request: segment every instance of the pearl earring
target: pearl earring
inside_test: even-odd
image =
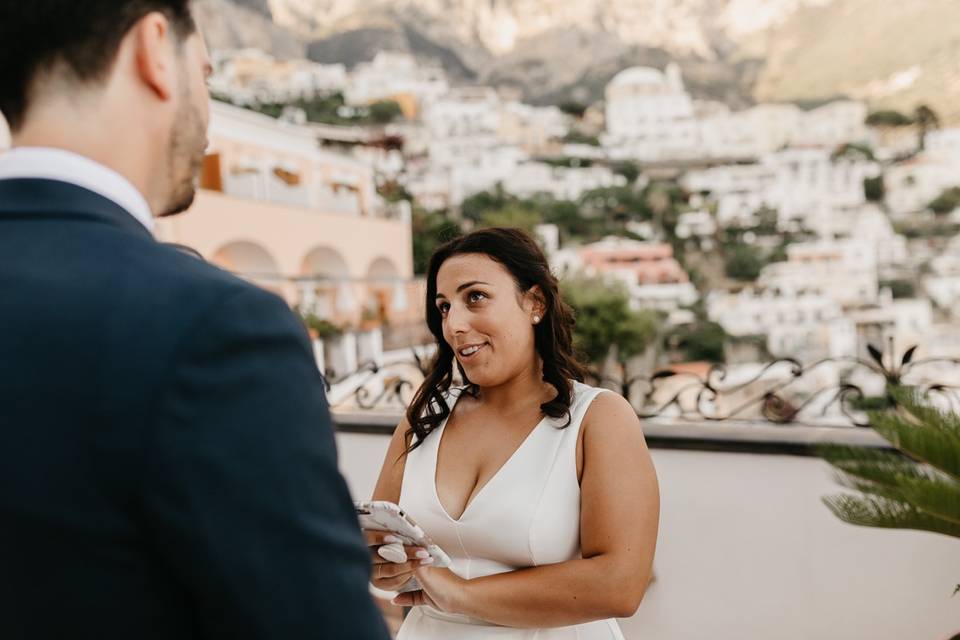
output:
[[[533,320],[534,324],[535,324],[539,323],[541,319],[539,315],[535,315],[533,318]]]

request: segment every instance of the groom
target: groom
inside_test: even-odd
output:
[[[101,639],[273,638],[387,638],[382,619],[368,595],[369,559],[337,461],[323,387],[301,326],[280,299],[153,239],[153,217],[174,214],[189,207],[206,144],[209,60],[187,0],[13,0],[0,3],[0,109],[12,128],[13,150],[0,156],[0,638],[6,640],[90,637]]]

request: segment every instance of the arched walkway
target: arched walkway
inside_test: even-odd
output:
[[[400,282],[400,271],[391,260],[382,256],[375,259],[368,268],[366,276],[368,281],[367,286],[365,309],[370,313],[375,314],[379,320],[386,320],[392,310],[400,308],[405,309],[408,304],[404,284]]]
[[[302,261],[300,269],[301,283],[299,294],[299,306],[323,318],[339,321],[350,319],[357,313],[357,294],[355,285],[349,281],[349,268],[345,259],[337,250],[329,247],[316,247],[309,251]]]
[[[211,259],[213,263],[276,293],[280,294],[282,285],[281,276],[275,259],[263,246],[251,241],[235,241],[227,244],[215,251]]]

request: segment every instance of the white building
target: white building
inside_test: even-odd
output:
[[[632,158],[650,162],[706,158],[756,159],[762,155],[792,146],[817,146],[833,149],[845,143],[866,142],[869,138],[864,122],[868,111],[864,103],[846,100],[835,101],[809,111],[790,104],[764,104],[734,113],[718,102],[694,102],[685,90],[679,67],[670,63],[664,72],[645,67],[634,67],[617,74],[606,88],[606,134],[602,141],[612,158]]]
[[[794,104],[783,104],[763,103],[740,112],[750,124],[756,137],[758,149],[761,153],[777,151],[794,143],[803,118],[803,111]]]
[[[610,237],[582,247],[557,251],[550,261],[559,274],[569,274],[582,273],[588,276],[602,276],[621,283],[626,287],[633,309],[655,309],[667,312],[695,303],[700,296],[686,273],[673,256],[672,246],[664,243],[643,242],[617,237]]]
[[[716,204],[716,222],[722,226],[740,225],[751,226],[757,223],[756,213],[764,207],[774,207],[777,203],[773,201],[773,187],[777,180],[777,175],[773,167],[762,164],[749,164],[745,165],[726,165],[687,172],[680,182],[688,191],[703,194]]]
[[[529,153],[538,153],[548,150],[552,144],[566,135],[570,126],[570,117],[555,106],[538,107],[514,101],[502,104],[497,125],[497,135],[502,142],[508,145],[517,146]]]
[[[716,233],[717,227],[715,219],[708,211],[701,210],[681,213],[679,216],[675,231],[677,237],[682,239],[693,238],[708,238],[712,236]]]
[[[215,167],[222,183],[220,191],[230,196],[349,215],[380,215],[388,208],[377,194],[372,168],[364,163],[349,157],[320,149],[310,128],[280,121],[248,110],[212,101],[209,134],[211,141],[207,163]]]
[[[952,238],[944,252],[930,261],[932,274],[925,276],[922,280],[922,285],[924,292],[937,307],[947,312],[954,318],[960,318],[960,236]]]
[[[786,296],[799,296],[805,294],[814,294],[825,297],[843,307],[876,304],[879,295],[876,259],[876,250],[869,242],[861,240],[823,240],[813,242],[792,244],[787,247],[788,261],[769,264],[762,269],[757,284]]]
[[[833,158],[830,150],[823,148],[789,148],[781,151],[765,154],[757,164],[726,165],[688,172],[681,180],[687,190],[703,194],[717,204],[717,222],[724,227],[735,224],[746,226],[757,224],[756,212],[764,208],[777,210],[780,228],[786,229],[802,226],[828,235],[834,232],[840,215],[851,217],[866,203],[863,180],[880,172],[876,163],[849,157]]]
[[[257,49],[215,51],[211,56],[215,71],[207,83],[212,92],[225,95],[238,104],[273,103],[285,103],[344,90],[347,83],[347,71],[343,64],[320,64],[307,60],[290,60],[280,61]]]
[[[763,137],[758,131],[750,111],[733,112],[725,108],[712,110],[710,114],[698,119],[698,128],[701,156],[711,158],[755,159],[764,151],[772,150],[763,146],[761,142]]]
[[[838,215],[847,215],[858,210],[865,202],[864,179],[878,175],[880,170],[876,163],[858,158],[846,156],[834,158],[830,149],[822,148],[790,148],[764,156],[762,163],[771,168],[776,177],[768,192],[766,199],[778,212],[780,228],[791,228],[799,225],[826,235],[832,232]]]
[[[425,105],[423,112],[423,121],[432,139],[441,141],[451,138],[468,138],[481,135],[495,138],[500,128],[502,103],[495,90],[489,87],[477,86],[455,88]]]
[[[645,161],[655,161],[691,158],[698,154],[699,134],[691,97],[685,90],[679,68],[674,64],[669,64],[664,72],[649,67],[633,67],[618,73],[606,87],[606,134],[602,140],[612,158],[633,158]]]
[[[896,233],[888,216],[875,204],[870,203],[863,206],[853,219],[853,223],[846,231],[847,235],[872,245],[875,249],[876,263],[880,268],[900,266],[906,263],[908,259],[907,241],[905,237]]]
[[[960,164],[960,128],[954,127],[928,131],[925,137],[925,151],[928,156],[939,160],[955,164]]]
[[[886,168],[884,179],[886,195],[885,200],[892,214],[896,217],[906,216],[913,213],[924,211],[929,203],[937,197],[946,189],[960,185],[960,175],[956,161],[942,157],[942,149],[939,155],[924,154],[917,156],[910,160]]]
[[[847,143],[861,143],[867,141],[868,134],[865,122],[867,115],[867,107],[865,103],[848,100],[838,100],[803,113],[791,139],[791,145],[798,146],[810,145],[815,146],[835,147]]]
[[[884,351],[892,339],[895,349],[902,350],[913,345],[926,341],[933,326],[933,314],[930,299],[892,299],[886,294],[878,307],[852,311],[849,316],[856,326],[858,346],[858,355],[865,358],[869,357],[868,345]]]
[[[727,333],[734,336],[764,335],[767,349],[774,357],[792,357],[807,362],[829,357],[852,356],[856,351],[856,333],[854,323],[844,317],[840,305],[822,294],[811,292],[781,294],[769,289],[758,291],[746,289],[739,292],[714,291],[706,297],[707,316],[722,326]]]
[[[424,113],[424,125],[428,140],[426,162],[412,168],[408,188],[421,203],[457,205],[466,197],[480,191],[488,190],[503,182],[516,171],[518,164],[527,158],[527,154],[518,146],[504,144],[498,135],[501,118],[501,102],[495,91],[487,87],[462,87],[450,91],[442,97],[427,104]]]
[[[357,65],[351,73],[344,93],[347,104],[364,105],[378,100],[396,99],[409,95],[420,107],[435,100],[447,92],[449,87],[444,71],[441,66],[421,63],[409,54],[393,52],[379,52],[372,61]]]
[[[540,195],[546,195],[558,200],[577,200],[586,192],[593,189],[626,186],[626,178],[615,173],[605,166],[594,166],[577,168],[557,167],[542,162],[524,162],[516,167],[503,181],[503,187],[508,193],[525,198]]]

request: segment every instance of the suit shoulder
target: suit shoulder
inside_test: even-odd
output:
[[[153,293],[143,302],[158,311],[180,318],[184,328],[212,316],[225,324],[244,321],[241,315],[249,316],[246,322],[270,320],[297,327],[294,315],[282,298],[194,255],[189,254],[178,248],[160,243],[151,243],[146,247],[129,247],[137,255],[131,258],[136,264],[138,284]]]

